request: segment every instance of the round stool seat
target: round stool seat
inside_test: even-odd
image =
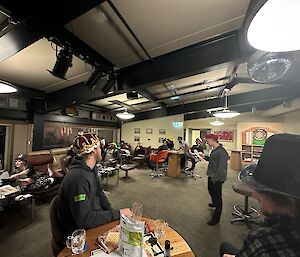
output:
[[[120,166],[120,170],[121,169],[125,171],[128,171],[133,169],[137,167],[139,165],[135,164],[124,164]]]
[[[234,183],[232,187],[235,192],[242,195],[246,196],[251,197],[254,190],[249,187],[241,182],[238,182]]]

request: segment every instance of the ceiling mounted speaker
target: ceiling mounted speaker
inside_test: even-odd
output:
[[[279,79],[283,77],[292,65],[292,56],[287,53],[271,53],[260,51],[256,51],[251,57],[248,63],[247,68],[249,77],[254,81],[260,83],[270,83]]]

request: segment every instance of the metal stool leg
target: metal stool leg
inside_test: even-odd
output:
[[[248,225],[246,226],[250,226],[250,223],[256,224],[258,223],[254,220],[257,219],[260,215],[260,214],[255,208],[251,207],[249,209],[249,197],[247,196],[245,196],[245,205],[243,210],[240,206],[236,205],[233,207],[234,211],[234,212],[231,214],[237,218],[232,219],[231,222],[232,223],[240,222],[244,222]]]
[[[149,175],[153,178],[152,179],[161,177],[165,176],[161,171],[160,173],[159,165],[160,164],[156,163],[156,168],[154,172]]]

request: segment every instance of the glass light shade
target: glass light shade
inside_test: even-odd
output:
[[[224,122],[216,120],[209,123],[214,126],[219,126],[224,125]]]
[[[249,76],[253,81],[260,83],[269,83],[277,80],[283,77],[287,71],[288,71],[291,66],[292,62],[289,56],[285,56],[284,54],[270,53],[266,53],[260,57],[253,62],[251,61],[248,62],[247,68]]]
[[[0,82],[0,93],[13,93],[17,91],[17,89],[8,83],[1,81]]]
[[[268,0],[259,10],[252,19],[248,28],[247,35],[248,42],[255,48],[261,50],[269,52],[282,52],[300,50],[300,33],[298,33],[300,21],[300,17],[299,13],[300,7],[300,0]]]
[[[240,115],[240,113],[235,111],[232,111],[228,109],[224,109],[224,110],[213,113],[215,114],[212,115],[218,118],[233,118]]]
[[[128,120],[133,118],[136,116],[132,113],[128,113],[127,111],[125,111],[121,113],[117,113],[116,116],[121,119],[126,120]]]

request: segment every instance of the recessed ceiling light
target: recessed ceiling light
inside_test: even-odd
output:
[[[299,13],[300,7],[300,0],[264,0],[259,2],[258,3],[259,10],[252,19],[248,28],[247,35],[247,39],[252,46],[257,49],[269,52],[282,52],[300,50],[300,34],[298,33],[298,29],[300,22],[300,17]]]
[[[127,120],[132,119],[136,116],[132,113],[129,113],[126,111],[119,113],[116,114],[117,117],[123,120]]]
[[[219,126],[224,125],[224,122],[216,120],[209,123],[214,126]]]
[[[177,100],[181,98],[179,95],[175,95],[175,96],[170,97],[170,100]]]
[[[4,81],[0,81],[0,93],[13,93],[17,91],[17,90],[14,86],[9,83]]]

